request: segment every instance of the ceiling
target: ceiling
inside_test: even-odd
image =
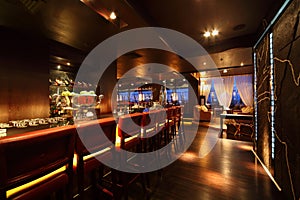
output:
[[[0,4],[0,26],[5,27],[32,34],[41,35],[51,41],[51,57],[50,62],[55,63],[70,61],[73,67],[78,67],[86,55],[97,45],[106,39],[118,33],[135,28],[152,26],[172,29],[187,35],[203,46],[206,51],[211,54],[213,59],[219,68],[231,68],[240,66],[241,61],[247,66],[252,66],[251,48],[270,21],[284,0],[177,0],[63,0],[2,0]],[[151,62],[158,62],[173,67],[178,72],[192,72],[193,70],[187,61],[176,54],[164,51],[141,49],[127,54],[119,58],[117,62],[118,68],[118,77],[120,77],[135,65],[139,65]],[[205,30],[219,29],[219,35],[208,39],[203,36]],[[116,21],[107,20],[107,16],[111,11],[115,11],[118,17]],[[148,71],[140,71],[141,76]],[[251,74],[251,67],[247,68]]]

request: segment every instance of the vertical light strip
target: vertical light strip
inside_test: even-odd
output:
[[[271,153],[272,159],[274,159],[275,155],[275,107],[274,88],[274,65],[273,46],[273,33],[270,33],[269,37],[270,39],[270,99],[271,109],[270,107],[271,115]]]
[[[254,60],[254,119],[255,135],[255,140],[257,141],[258,125],[258,121],[257,116],[258,118],[257,112],[258,114],[257,108],[258,110],[257,101],[257,56],[255,50],[254,52],[253,58]]]

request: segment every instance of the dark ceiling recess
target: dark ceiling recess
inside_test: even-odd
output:
[[[46,2],[46,0],[20,0],[21,4],[22,2],[26,8],[29,12],[33,14],[37,12],[45,6]]]
[[[239,24],[233,27],[234,32],[235,31],[239,31],[245,29],[246,25],[247,24]]]
[[[282,4],[285,0],[253,0],[249,1],[235,0],[185,0],[111,0],[2,0],[0,3],[0,27],[11,29],[24,33],[34,35],[39,34],[50,41],[50,47],[51,55],[68,59],[79,66],[84,57],[96,46],[106,39],[123,31],[136,28],[152,26],[158,27],[162,27],[178,31],[190,37],[203,46],[208,53],[221,53],[228,49],[241,48],[248,48],[253,46],[257,40],[264,27],[268,24]],[[126,63],[130,63],[129,59],[149,61],[144,57],[150,57],[167,64],[171,63],[179,72],[186,72],[186,66],[181,66],[182,59],[177,56],[170,56],[156,53],[148,56],[137,51],[119,59],[118,66],[126,67]],[[124,21],[126,26],[121,25],[121,23],[114,24],[100,16],[105,10],[107,15],[110,11],[115,11],[119,19]],[[215,28],[219,29],[219,36],[212,38],[205,38],[202,33],[208,29],[212,30]]]

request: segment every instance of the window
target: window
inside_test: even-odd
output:
[[[237,109],[238,109],[242,106],[244,106],[244,103],[243,103],[241,98],[240,97],[236,84],[236,80],[234,78],[234,83],[232,95],[232,99],[231,101],[230,108]]]
[[[180,104],[183,104],[188,101],[188,88],[176,88],[175,90],[169,89],[167,89],[167,100],[168,102],[172,102],[172,93],[175,91],[178,97],[178,100]]]
[[[219,103],[218,99],[216,95],[216,93],[214,87],[214,82],[212,79],[211,87],[207,101],[207,104],[214,105],[218,105]]]
[[[241,98],[240,97],[239,93],[237,88],[235,78],[234,80],[234,84],[232,94],[232,98],[230,106],[230,108],[234,109],[238,109],[242,106],[244,106],[244,104]],[[219,103],[215,90],[214,85],[214,81],[212,80],[210,92],[207,100],[207,104],[214,105],[219,105]]]

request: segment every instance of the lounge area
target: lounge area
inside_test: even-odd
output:
[[[299,37],[300,31],[299,20],[300,0],[255,0],[249,1],[223,0],[109,0],[6,0],[0,2],[0,171],[0,200],[124,200],[241,199],[250,200],[254,199],[299,200],[300,196],[300,108],[298,103],[300,94],[299,73]]]

